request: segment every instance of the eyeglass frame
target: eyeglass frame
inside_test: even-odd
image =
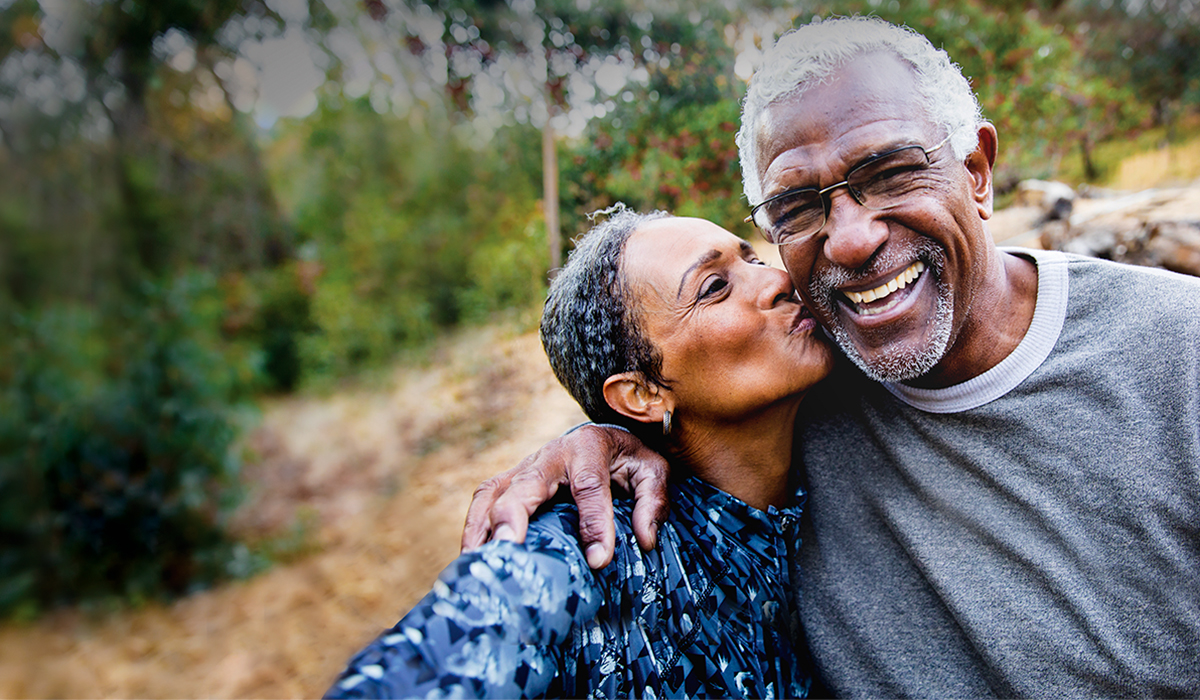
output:
[[[950,142],[953,132],[935,146],[927,149],[917,144],[898,147],[869,158],[848,170],[844,179],[840,182],[821,189],[810,187],[793,188],[768,198],[756,205],[752,206],[750,214],[744,219],[744,223],[753,223],[772,244],[779,245],[784,243],[776,243],[766,234],[766,229],[755,220],[756,213],[763,207],[777,200],[806,191],[814,191],[822,204],[823,210],[823,219],[821,225],[815,230],[791,242],[802,242],[820,233],[828,222],[832,206],[830,192],[844,186],[859,205],[872,211],[885,211],[899,205],[899,202],[882,209],[873,209],[864,203],[860,193],[850,186],[849,179],[856,172],[899,152],[915,148],[921,150],[925,156],[927,165],[932,166],[930,155]]]

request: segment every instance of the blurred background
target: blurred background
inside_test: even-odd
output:
[[[996,239],[1200,272],[1200,241],[1193,184],[1200,175],[1200,4],[1192,0],[859,1],[650,0],[0,0],[0,621],[0,697],[290,697],[321,695],[350,655],[407,610],[456,552],[462,517],[474,487],[583,418],[549,373],[534,331],[547,279],[595,210],[617,202],[710,218],[763,246],[747,223],[733,138],[746,82],[777,35],[820,14],[873,14],[917,28],[960,63],[1000,133]]]

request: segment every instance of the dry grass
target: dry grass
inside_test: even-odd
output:
[[[1134,191],[1154,187],[1177,185],[1191,182],[1200,177],[1200,137],[1184,143],[1164,146],[1158,149],[1126,158],[1122,161],[1109,185],[1116,189]]]
[[[463,516],[474,487],[583,418],[581,412],[553,379],[535,336],[476,330],[440,347],[436,368],[399,371],[387,387],[338,394],[324,399],[294,398],[272,404],[248,443],[259,456],[246,472],[255,489],[236,522],[247,536],[280,531],[306,512],[314,522],[314,553],[255,578],[198,594],[173,604],[97,616],[62,610],[32,625],[0,627],[0,697],[280,698],[321,696],[352,653],[390,625],[428,590],[437,573],[456,555]]]

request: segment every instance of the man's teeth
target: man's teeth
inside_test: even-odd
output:
[[[917,261],[890,281],[876,288],[862,292],[854,292],[848,291],[844,294],[855,304],[868,303],[881,300],[899,289],[903,289],[912,282],[926,269],[923,262]]]

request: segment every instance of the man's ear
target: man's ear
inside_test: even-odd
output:
[[[673,401],[668,390],[647,380],[640,372],[627,372],[610,376],[604,383],[603,392],[606,402],[611,408],[622,415],[644,423],[662,423],[664,412],[673,408]]]
[[[988,219],[992,216],[994,203],[993,170],[998,148],[998,139],[995,126],[985,122],[978,130],[978,147],[966,157],[965,165],[972,179],[972,195],[982,219]]]

